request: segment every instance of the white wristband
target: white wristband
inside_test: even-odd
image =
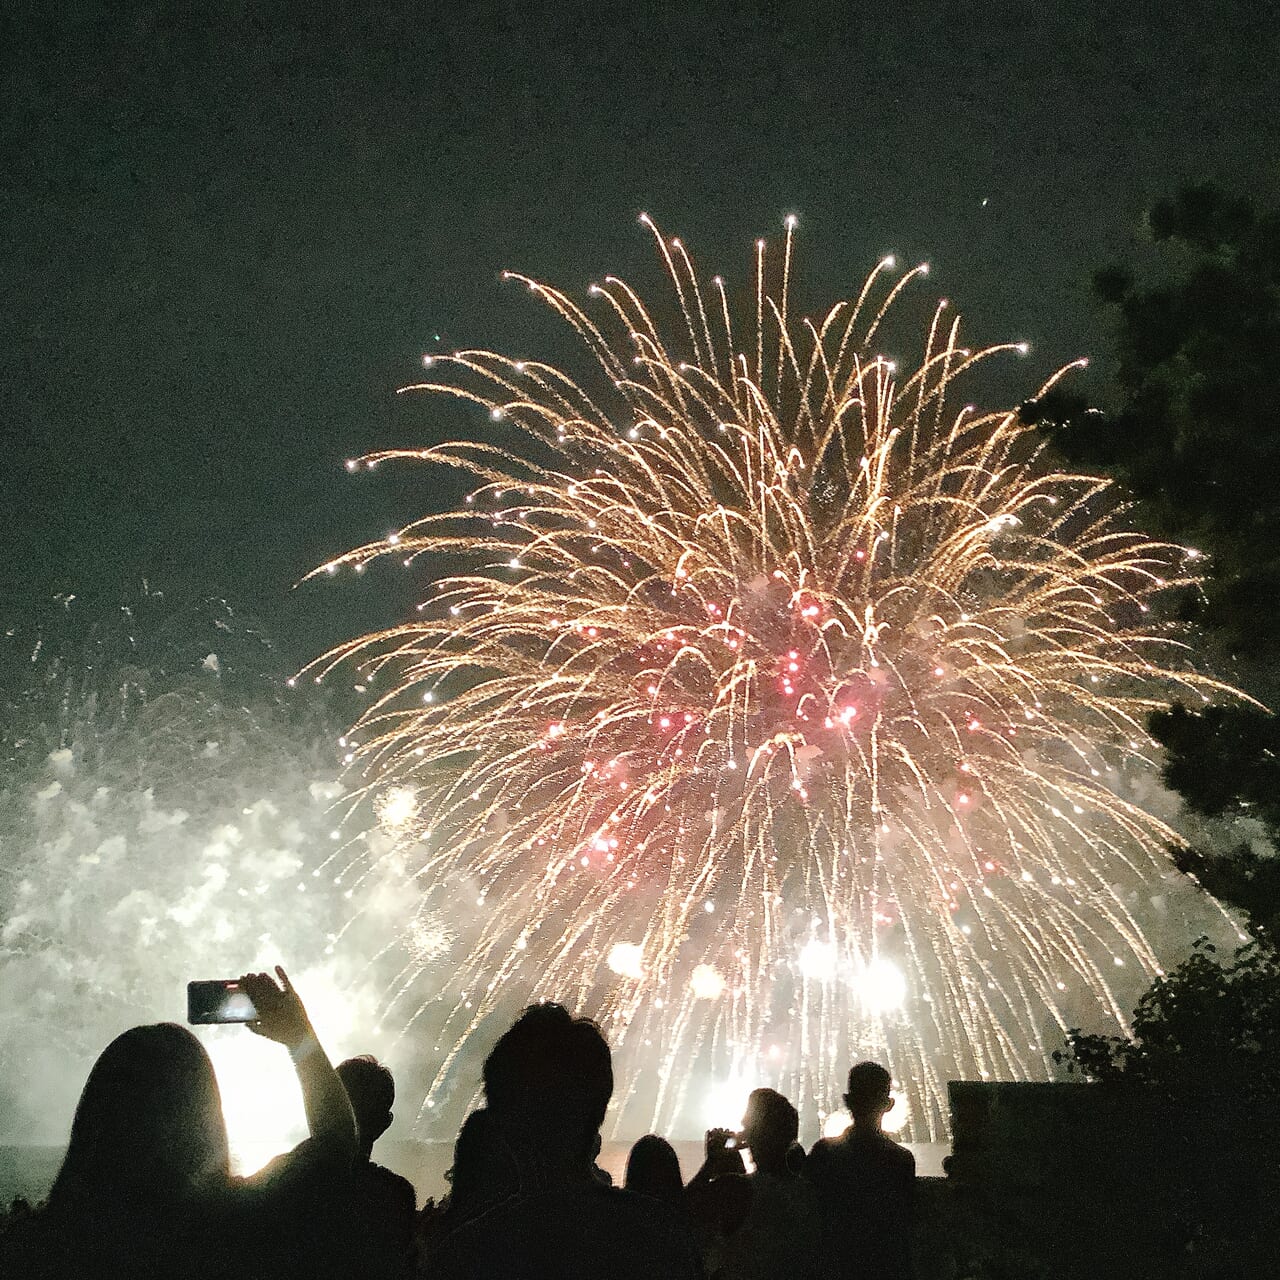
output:
[[[314,1034],[309,1034],[295,1045],[289,1046],[288,1052],[294,1064],[298,1065],[314,1054],[322,1051],[319,1043]]]

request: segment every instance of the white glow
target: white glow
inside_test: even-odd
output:
[[[234,1172],[244,1175],[253,1172],[306,1137],[306,1125],[297,1078],[287,1052],[279,1045],[254,1035],[245,1027],[220,1028],[204,1035],[218,1080]]]
[[[724,1080],[712,1083],[708,1091],[704,1108],[704,1122],[707,1126],[739,1130],[750,1094],[756,1085],[737,1073]]]
[[[640,945],[632,943],[616,943],[611,948],[607,957],[608,968],[617,975],[638,980],[644,978],[643,949]]]
[[[379,822],[383,829],[391,833],[399,832],[411,823],[419,811],[419,804],[416,791],[413,787],[403,786],[396,786],[390,788],[379,797],[376,806]]]
[[[690,990],[696,999],[717,1000],[724,991],[725,983],[720,973],[712,965],[702,964],[695,967],[690,977]]]
[[[877,957],[863,967],[854,982],[862,1005],[868,1012],[878,1014],[898,1009],[904,1004],[907,993],[907,985],[904,975],[893,963],[882,957]]]
[[[890,1095],[895,1105],[883,1116],[881,1126],[884,1132],[894,1134],[901,1132],[905,1127],[910,1117],[906,1096],[897,1089],[891,1089]],[[828,1114],[822,1122],[822,1137],[827,1138],[838,1138],[848,1130],[852,1124],[852,1116],[847,1109],[841,1108]]]
[[[848,1130],[852,1123],[852,1117],[848,1110],[842,1108],[828,1114],[822,1124],[822,1138],[838,1138]]]
[[[829,981],[836,975],[837,955],[835,946],[828,942],[823,942],[816,938],[811,938],[800,951],[798,958],[799,969],[805,978],[820,981]]]
[[[890,1095],[896,1105],[882,1118],[882,1129],[888,1133],[899,1133],[905,1128],[910,1117],[910,1112],[906,1096],[896,1089],[892,1089]]]
[[[297,1075],[285,1048],[240,1026],[200,1028],[199,1035],[213,1063],[218,1082],[234,1172],[244,1175],[256,1171],[278,1154],[289,1150],[308,1135]],[[367,1030],[369,1010],[344,989],[330,970],[312,970],[293,976],[321,1042],[334,1063],[350,1052],[378,1051]],[[269,957],[258,956],[257,967],[269,968]]]

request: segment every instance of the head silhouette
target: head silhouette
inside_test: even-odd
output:
[[[589,1160],[594,1139],[603,1119],[614,1086],[610,1050],[597,1026],[586,1018],[574,1018],[562,1005],[548,1003],[529,1007],[498,1042],[484,1064],[483,1079],[488,1108],[501,1123],[536,1134],[543,1146],[560,1146]]]
[[[498,1124],[490,1112],[482,1108],[469,1113],[455,1141],[453,1164],[447,1176],[451,1186],[450,1195],[454,1217],[464,1218],[474,1212],[477,1206],[502,1200],[517,1193],[520,1187],[519,1168]]]
[[[346,1090],[356,1120],[361,1146],[367,1153],[392,1123],[395,1094],[394,1079],[390,1070],[369,1054],[344,1060],[337,1066],[336,1071]]]
[[[88,1214],[114,1205],[130,1205],[130,1211],[192,1201],[225,1188],[229,1180],[228,1144],[217,1082],[207,1052],[189,1031],[173,1023],[133,1027],[112,1041],[94,1064],[84,1087],[73,1120],[66,1155],[49,1198],[50,1208]]]
[[[798,1135],[798,1115],[796,1109],[784,1096],[772,1089],[760,1088],[750,1093],[743,1121],[742,1142],[750,1149],[753,1160],[758,1167],[774,1173],[785,1170],[787,1151]]]
[[[891,1078],[889,1072],[879,1064],[868,1060],[853,1066],[849,1073],[845,1102],[855,1122],[865,1125],[870,1122],[878,1126],[884,1115],[895,1105],[891,1093]]]
[[[649,1134],[639,1139],[632,1147],[628,1157],[624,1183],[625,1189],[669,1203],[678,1203],[683,1197],[683,1182],[678,1157],[672,1145],[660,1136]]]

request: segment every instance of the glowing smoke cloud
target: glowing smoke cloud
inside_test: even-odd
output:
[[[290,967],[331,1052],[382,1051],[373,1027],[367,956],[405,927],[405,913],[379,920],[369,893],[364,917],[341,949],[332,942],[353,911],[344,890],[312,873],[333,846],[331,805],[342,793],[330,740],[322,747],[317,725],[286,715],[267,675],[274,658],[223,605],[195,613],[174,610],[151,593],[103,625],[87,627],[73,603],[37,628],[9,631],[0,647],[0,669],[8,695],[0,749],[0,1142],[63,1142],[89,1065],[114,1034],[138,1022],[185,1019],[185,983],[282,961]],[[258,1162],[301,1137],[303,1116],[288,1056],[241,1028],[200,1030],[218,1069],[233,1148],[243,1166]]]
[[[1134,794],[1153,774],[1146,711],[1178,695],[1198,702],[1224,687],[1197,673],[1155,606],[1162,591],[1195,583],[1191,553],[1128,530],[1107,479],[1056,471],[1040,437],[1011,411],[952,404],[973,366],[1025,344],[967,349],[945,301],[933,310],[915,363],[894,363],[881,343],[889,308],[924,266],[893,280],[893,261],[880,262],[857,297],[810,321],[791,310],[792,223],[772,296],[761,241],[751,315],[736,321],[722,281],[701,282],[680,242],[654,233],[682,320],[666,333],[630,286],[613,277],[594,287],[591,313],[553,288],[513,275],[569,325],[593,359],[582,376],[480,350],[425,360],[432,378],[414,389],[471,403],[524,436],[520,449],[472,441],[372,454],[349,469],[401,458],[457,469],[476,480],[461,510],[426,517],[317,571],[451,556],[458,564],[411,621],[333,650],[310,671],[317,678],[350,661],[377,696],[347,743],[360,783],[400,828],[397,856],[411,860],[427,918],[448,919],[462,904],[483,913],[459,963],[408,962],[383,1016],[443,1019],[430,1106],[468,1076],[471,1037],[530,999],[555,998],[595,1013],[622,1054],[618,1124],[628,1130],[702,1122],[701,1082],[778,1083],[810,1114],[831,1102],[850,1060],[879,1055],[890,1063],[916,1138],[943,1132],[948,1078],[1043,1077],[1069,1023],[1122,1025],[1133,996],[1160,967],[1151,897],[1173,893],[1164,847],[1178,835]],[[1192,926],[1176,921],[1161,930],[1184,946]]]

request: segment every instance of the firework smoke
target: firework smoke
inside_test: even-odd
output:
[[[402,931],[413,910],[388,920],[370,891],[355,924],[346,891],[315,872],[334,846],[331,807],[343,792],[330,735],[282,705],[269,647],[224,604],[176,610],[158,593],[149,592],[103,616],[66,597],[38,624],[11,627],[0,640],[0,672],[7,695],[0,750],[0,1143],[62,1143],[88,1067],[112,1037],[132,1024],[185,1018],[185,983],[192,978],[226,977],[282,961],[290,966],[332,1053],[382,1051],[371,1015],[381,981],[370,981],[368,959],[385,933]],[[240,1028],[201,1028],[220,1077],[233,1150],[243,1168],[285,1148],[305,1132],[298,1090],[288,1058]]]

